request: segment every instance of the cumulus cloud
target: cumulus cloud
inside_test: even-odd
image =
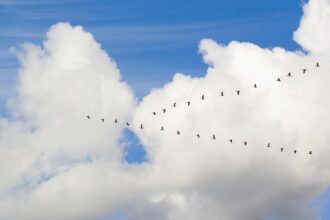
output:
[[[307,205],[329,186],[329,163],[326,156],[329,152],[329,116],[330,104],[326,96],[329,92],[329,44],[327,40],[330,2],[326,0],[311,0],[304,8],[304,15],[294,38],[308,53],[277,48],[265,49],[251,43],[238,42],[222,45],[210,39],[203,39],[198,48],[209,67],[204,77],[197,78],[181,73],[175,74],[172,81],[160,88],[153,90],[137,105],[129,86],[121,80],[120,72],[115,64],[88,33],[81,27],[74,27],[66,23],[59,23],[51,27],[42,46],[27,43],[17,52],[21,63],[16,96],[10,102],[12,118],[0,120],[0,172],[0,219],[95,219],[107,217],[111,219],[217,219],[232,220],[277,218],[288,220],[317,219]],[[124,151],[119,141],[126,120],[133,121],[132,129],[144,145],[149,160],[145,163],[132,165],[122,161]],[[289,72],[293,73],[292,79],[284,76]],[[116,126],[111,122],[116,118],[120,119]],[[157,117],[151,116],[151,111],[157,111]],[[84,118],[87,114],[91,115],[91,121]],[[302,74],[302,68],[308,69],[306,74]],[[100,118],[105,118],[107,123],[101,123]],[[194,135],[198,133],[202,136],[199,140]],[[233,145],[229,143],[228,138],[234,139]],[[314,151],[312,156],[307,154],[310,149]],[[240,96],[235,95],[238,88],[241,92]],[[315,66],[316,62],[320,62],[320,69]],[[283,80],[279,83],[275,81],[279,77]],[[207,99],[199,99],[203,93]],[[163,108],[167,109],[166,114],[161,113]],[[212,134],[216,134],[216,140],[212,140]],[[265,147],[271,141],[272,148]],[[186,101],[191,101],[191,106],[187,106]],[[171,107],[175,101],[178,107]],[[243,141],[249,141],[244,148]],[[139,128],[141,122],[145,129]],[[175,134],[178,129],[182,135]],[[296,148],[298,154],[292,154]],[[160,131],[162,125],[166,130]],[[222,90],[225,96],[220,96]],[[285,152],[280,152],[282,146]],[[258,88],[252,87],[256,83]]]

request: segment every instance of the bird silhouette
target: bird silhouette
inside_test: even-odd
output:
[[[316,66],[316,67],[320,67],[319,63],[317,61]]]
[[[289,77],[293,76],[292,75],[290,71],[287,75]]]
[[[312,151],[309,151],[309,154],[312,155]]]
[[[142,123],[141,125],[140,123],[140,129],[143,129],[144,128]]]
[[[216,138],[214,134],[213,133],[212,139],[215,140]]]
[[[306,73],[307,69],[303,68],[305,69],[302,69],[304,75]]]
[[[176,102],[174,102],[173,105],[173,107],[176,107]]]
[[[153,115],[156,116],[156,112],[152,112]]]
[[[127,126],[131,126],[130,125],[127,121],[126,124]]]
[[[180,135],[180,131],[177,131],[177,135]]]
[[[115,119],[114,123],[118,123],[118,119]]]
[[[90,119],[90,116],[89,115],[85,116],[88,118],[86,119]]]
[[[281,152],[283,152],[284,148],[281,148]]]
[[[247,144],[247,141],[244,141],[244,146],[248,145]]]
[[[236,91],[238,96],[240,94],[240,90],[239,90]]]
[[[102,123],[106,120],[104,118],[101,119]]]
[[[191,102],[189,101],[187,101],[187,105],[190,106]]]
[[[200,134],[196,134],[197,137],[200,138]]]
[[[204,93],[201,98],[202,100],[206,100],[205,99]]]
[[[255,88],[257,88],[257,84],[255,82],[254,87]]]
[[[228,140],[230,141],[228,142],[233,143],[233,140],[231,139]]]
[[[297,150],[294,150],[294,154],[298,153],[297,152]]]
[[[267,147],[271,147],[269,142],[267,145]]]
[[[221,95],[222,96],[224,96],[224,92],[222,90]]]
[[[160,130],[162,130],[163,132],[164,128],[163,125]]]
[[[276,79],[278,80],[276,81],[281,82],[281,79],[279,78]]]
[[[166,110],[167,109],[162,109],[164,114],[165,114]]]

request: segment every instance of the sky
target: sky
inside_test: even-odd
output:
[[[317,124],[328,111],[328,103],[320,98],[321,89],[327,90],[326,80],[311,78],[308,83],[300,79],[280,90],[273,88],[272,75],[263,73],[298,69],[300,65],[314,66],[316,60],[326,61],[327,43],[307,32],[315,29],[308,25],[327,21],[328,0],[314,0],[306,13],[310,19],[301,26],[304,2],[299,0],[259,1],[146,1],[97,1],[69,0],[65,1],[17,0],[0,0],[0,145],[2,152],[11,155],[0,164],[3,176],[0,186],[0,219],[42,219],[46,216],[56,219],[207,219],[218,218],[239,220],[238,214],[262,219],[313,219],[312,215],[301,207],[314,210],[319,219],[329,219],[330,213],[328,170],[329,166],[320,152],[312,162],[304,159],[280,158],[267,153],[268,165],[262,168],[265,158],[259,153],[244,153],[229,150],[218,158],[214,156],[222,152],[206,141],[201,149],[187,137],[177,140],[175,136],[161,137],[158,131],[146,129],[164,123],[169,128],[195,132],[195,125],[204,126],[204,131],[210,129],[224,136],[230,133],[250,135],[252,143],[263,141],[253,130],[272,138],[278,144],[300,145],[299,151],[307,151],[306,145],[319,144],[315,148],[324,153],[328,152],[328,131],[325,125]],[[203,90],[212,97],[217,85],[228,89],[234,86],[242,86],[245,90],[252,79],[265,84],[269,89],[261,89],[263,96],[255,96],[248,91],[244,101],[225,102],[225,109],[216,104],[198,105],[192,113],[185,110],[166,114],[176,119],[168,123],[168,118],[149,119],[152,109],[175,100],[193,99]],[[120,119],[120,123],[131,120],[133,128],[127,130],[122,123],[115,130],[109,123],[102,128],[94,121],[95,117],[113,118],[114,112]],[[83,109],[83,115],[92,114],[91,124],[85,124],[76,114],[77,109]],[[75,211],[86,207],[75,199],[91,198],[92,205],[81,214]],[[315,7],[325,4],[324,20],[315,18]],[[88,181],[89,186],[75,189],[80,180]],[[26,217],[10,213],[17,206]],[[226,173],[226,163],[235,168],[232,174]],[[145,121],[146,131],[138,130],[140,121]],[[57,197],[55,192],[67,192],[67,198]],[[319,90],[308,94],[305,88],[315,89],[318,85]],[[274,190],[263,189],[262,184],[270,184]],[[63,198],[76,205],[60,204]],[[251,206],[244,208],[242,203],[251,200]],[[23,161],[18,167],[10,161],[17,160]],[[131,193],[132,197],[116,195],[118,193]],[[321,131],[310,130],[315,123]],[[44,216],[35,210],[45,208]],[[51,212],[52,207],[58,207],[59,213]],[[320,27],[314,32],[325,35]],[[250,211],[260,206],[261,212]],[[246,188],[238,183],[247,181]],[[199,159],[194,155],[200,155],[207,159]],[[256,115],[266,116],[262,121]],[[286,178],[293,183],[285,185]],[[303,112],[294,114],[299,107]],[[202,113],[210,109],[208,116]],[[326,66],[319,75],[325,74]],[[279,105],[286,111],[280,112]],[[93,198],[96,193],[101,199]],[[235,209],[235,202],[241,207]],[[233,153],[239,154],[235,160]],[[280,168],[283,174],[277,172]]]

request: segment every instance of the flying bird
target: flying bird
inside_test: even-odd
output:
[[[191,102],[189,100],[188,102],[187,100],[187,104],[189,107]]]
[[[143,124],[140,124],[140,129],[143,129]]]
[[[164,128],[163,125],[160,130],[162,130],[163,132]]]
[[[281,148],[281,152],[283,152],[284,148]]]
[[[130,125],[127,121],[126,124],[127,126],[131,126]]]
[[[239,90],[236,91],[238,96],[240,94],[240,90]]]
[[[101,119],[102,123],[106,120],[104,118]]]
[[[312,155],[312,151],[309,151],[309,154]]]
[[[228,142],[233,143],[233,140],[231,139],[228,140],[230,141]]]
[[[297,152],[297,150],[294,150],[294,154],[298,153]]]
[[[201,98],[202,100],[206,100],[205,99],[204,93]]]
[[[174,102],[173,105],[173,107],[176,107],[176,102]]]
[[[197,137],[200,138],[200,134],[196,134]]]
[[[221,95],[222,96],[224,96],[224,92],[222,90]]]
[[[156,116],[156,112],[152,112],[153,115]]]
[[[316,66],[316,67],[320,67],[319,63],[317,61]]]
[[[255,82],[254,87],[255,88],[257,88],[257,84]]]
[[[115,119],[114,123],[118,123],[118,119]]]
[[[247,141],[244,141],[244,146],[248,145],[247,144]]]
[[[162,109],[164,114],[165,114],[166,110],[167,109]]]
[[[292,75],[290,71],[287,75],[289,77],[293,76]]]
[[[276,81],[281,82],[281,79],[279,78],[276,79],[278,80]]]
[[[212,139],[215,140],[216,138],[214,134],[213,133]]]
[[[303,68],[305,69],[301,69],[303,70],[303,74],[305,74],[307,70],[308,69]]]
[[[180,135],[180,131],[177,131],[177,135]]]
[[[271,147],[269,142],[267,145],[267,147]]]
[[[90,116],[89,115],[85,116],[88,118],[86,119],[90,119]]]

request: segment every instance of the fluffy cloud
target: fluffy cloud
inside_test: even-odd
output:
[[[10,102],[12,119],[0,119],[0,172],[0,219],[97,219],[107,216],[111,219],[220,219],[231,220],[276,218],[290,220],[315,219],[314,214],[306,206],[329,186],[329,163],[326,156],[329,152],[330,135],[328,129],[330,104],[327,100],[329,76],[327,58],[330,54],[327,38],[330,2],[326,0],[311,0],[305,7],[301,25],[295,33],[295,40],[310,53],[287,51],[281,48],[264,49],[250,43],[232,42],[228,45],[221,45],[210,39],[202,39],[199,48],[204,60],[210,66],[204,77],[196,78],[180,73],[175,74],[172,81],[148,94],[136,107],[134,96],[128,86],[120,78],[120,74],[115,64],[89,34],[80,27],[73,27],[66,23],[60,23],[51,27],[42,46],[26,44],[18,52],[21,64],[17,94]],[[123,149],[119,142],[125,120],[133,120],[133,129],[144,145],[149,160],[144,164],[132,165],[122,162]],[[119,124],[111,123],[115,118],[119,118]],[[289,71],[293,74],[292,78],[285,76]],[[86,114],[91,114],[91,121],[85,118]],[[302,68],[308,69],[306,74],[302,74]],[[313,156],[307,154],[309,150],[313,150]],[[320,69],[315,66],[316,62],[320,62]],[[155,118],[150,111],[158,112]],[[99,120],[106,117],[106,124]],[[163,108],[167,109],[166,114],[161,113]],[[216,140],[212,140],[212,134],[216,134]],[[271,149],[265,146],[271,141]],[[206,100],[199,99],[204,93]],[[143,131],[139,127],[141,122],[144,126]],[[191,106],[187,106],[186,101],[191,101]],[[233,144],[228,143],[230,138],[234,140]],[[243,141],[249,141],[244,148]],[[296,148],[299,154],[292,154]],[[242,93],[237,97],[236,90]],[[171,106],[175,101],[178,107]],[[182,135],[175,134],[178,129]],[[283,81],[277,82],[279,76]],[[166,130],[160,131],[162,125]],[[225,96],[220,96],[222,90]],[[280,152],[282,146],[285,152]]]

